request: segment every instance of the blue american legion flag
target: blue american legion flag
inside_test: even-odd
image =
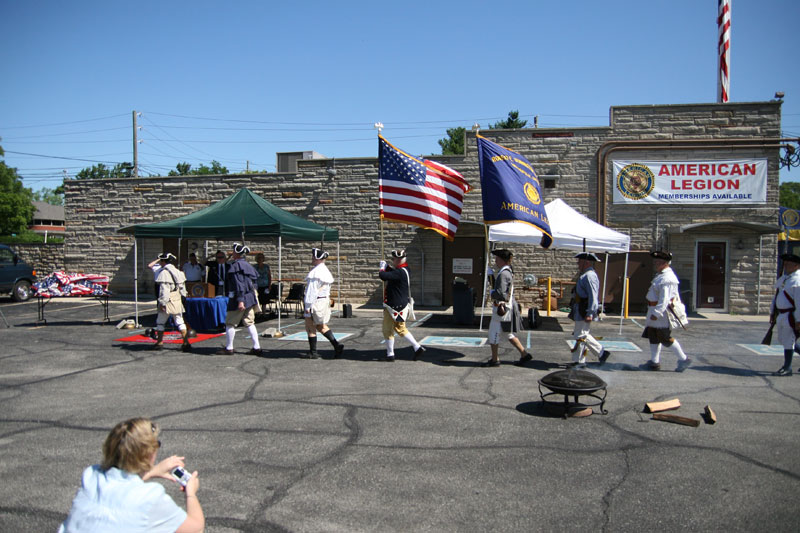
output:
[[[414,225],[433,230],[449,240],[453,240],[460,220],[463,203],[463,195],[472,189],[460,173],[442,164],[425,159],[420,160],[396,148],[379,135],[379,189],[380,215],[382,219]]]
[[[548,220],[541,196],[539,180],[532,166],[524,156],[477,135],[477,139],[484,220],[485,224],[489,225],[512,221],[530,224],[543,233],[541,245],[547,249],[553,242]]]

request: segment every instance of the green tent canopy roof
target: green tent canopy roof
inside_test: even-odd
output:
[[[149,238],[196,238],[243,239],[252,239],[256,237],[281,237],[288,240],[303,241],[339,241],[339,230],[319,225],[279,208],[245,188],[227,198],[195,212],[175,219],[156,223],[134,225],[118,229],[120,233],[132,234],[136,237]]]

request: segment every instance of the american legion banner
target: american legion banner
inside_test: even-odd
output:
[[[633,161],[613,160],[614,191],[613,204],[722,204],[765,203],[767,194],[767,158],[755,159],[699,161]]]
[[[541,246],[547,249],[552,243],[551,230],[542,199],[538,177],[529,161],[519,153],[492,142],[480,135],[476,135],[479,157],[479,168],[482,191],[482,196],[484,223],[488,225],[510,222],[524,223],[532,226],[542,233]]]

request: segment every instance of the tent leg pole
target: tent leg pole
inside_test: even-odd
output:
[[[337,241],[337,274],[338,286],[339,314],[340,318],[342,316],[343,308],[342,304],[341,281],[340,256],[340,243],[341,242]]]
[[[484,277],[483,290],[481,310],[481,316],[479,324],[479,331],[483,331],[482,327],[485,311],[485,306],[487,297],[486,293],[486,289],[488,280],[489,258],[490,254],[489,253],[488,226],[484,225],[486,237],[485,254],[486,258],[484,272]]]
[[[134,289],[135,311],[135,327],[138,328],[140,327],[139,321],[138,304],[138,259],[137,240],[134,236]]]
[[[622,306],[620,310],[619,334],[622,335],[622,328],[623,322],[625,315],[625,309],[628,304],[627,300],[628,296],[628,286],[627,288],[628,280],[627,275],[628,271],[629,253],[630,252],[626,252],[625,267],[624,271],[623,284],[623,291],[621,300]]]
[[[602,311],[605,315],[605,292],[607,280],[608,260],[608,252],[606,252],[605,257],[604,274],[603,278],[602,293]]]
[[[282,240],[280,234],[278,237],[278,243],[279,261],[278,265],[279,271],[279,289],[278,322],[278,334],[282,333],[281,332],[281,309],[282,287],[283,281],[282,272]]]

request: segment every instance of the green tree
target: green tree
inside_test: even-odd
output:
[[[524,128],[528,121],[519,119],[519,110],[513,110],[508,113],[508,118],[505,120],[497,122],[493,125],[489,125],[489,129],[517,129]]]
[[[8,167],[4,161],[0,161],[0,235],[7,235],[24,232],[31,221],[35,210],[32,203],[32,191],[24,186],[15,168]],[[0,149],[0,156],[3,150]]]
[[[206,175],[215,175],[228,174],[228,169],[215,160],[212,160],[209,166],[202,164],[196,169],[192,169],[190,164],[185,162],[179,163],[176,166],[176,170],[169,171],[168,176]]]
[[[438,140],[440,146],[442,151],[442,155],[464,155],[465,151],[465,134],[466,130],[464,127],[448,128],[446,133],[449,137]]]
[[[785,182],[780,184],[779,193],[779,202],[780,206],[798,210],[800,210],[800,182]]]
[[[32,199],[35,201],[45,202],[54,205],[63,205],[64,201],[64,186],[62,184],[54,189],[52,189],[45,187],[37,191],[33,191]]]
[[[191,164],[184,162],[176,164],[176,170],[169,171],[168,176],[181,176],[190,175]]]
[[[130,178],[133,174],[133,165],[129,162],[125,162],[119,163],[110,168],[104,164],[100,163],[83,169],[76,174],[76,179],[101,179],[124,178]]]
[[[193,175],[211,175],[228,174],[228,169],[220,164],[220,163],[212,159],[210,167],[202,164],[196,169],[190,172]]]

